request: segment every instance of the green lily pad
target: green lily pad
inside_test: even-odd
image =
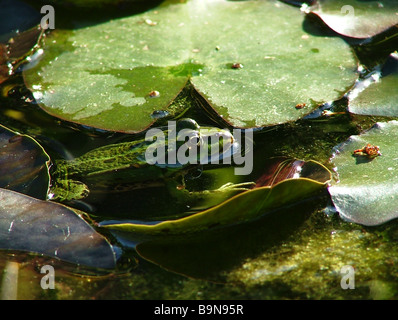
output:
[[[85,266],[108,269],[114,268],[116,263],[115,252],[106,239],[98,233],[76,213],[67,207],[51,202],[39,200],[10,190],[0,189],[0,248],[2,249],[32,252],[42,254],[68,262]]]
[[[184,112],[184,107],[171,104],[189,81],[223,119],[236,127],[259,127],[294,121],[311,112],[321,104],[341,97],[353,84],[357,77],[357,62],[349,46],[341,39],[335,37],[315,36],[304,31],[302,27],[303,15],[298,9],[276,1],[248,1],[236,2],[221,0],[191,0],[184,3],[166,2],[152,10],[136,15],[76,30],[54,30],[44,43],[44,56],[37,66],[24,72],[25,81],[42,108],[54,116],[74,122],[103,129],[128,132],[142,131],[158,120],[152,114],[167,114],[170,118]],[[294,108],[299,103],[304,108]]]
[[[334,204],[341,217],[349,221],[364,225],[378,225],[398,217],[398,159],[397,155],[398,133],[398,121],[391,121],[384,123],[378,123],[368,131],[358,136],[352,136],[345,142],[337,147],[335,155],[331,161],[335,165],[338,176],[338,181],[334,181],[329,188],[330,193]],[[353,156],[353,151],[364,147],[368,143],[379,146],[382,155],[374,158],[369,158],[364,155]]]
[[[398,24],[398,2],[395,0],[384,0],[380,1],[372,0],[363,1],[359,0],[318,0],[317,4],[310,10],[317,15],[332,29],[338,33],[346,36],[358,38],[368,38],[380,33]]]
[[[180,219],[163,221],[155,224],[145,224],[125,222],[120,223],[106,222],[102,223],[101,226],[129,237],[135,238],[140,235],[149,236],[159,236],[189,234],[212,230],[216,228],[229,226],[254,220],[271,211],[296,202],[309,197],[318,191],[322,189],[331,178],[329,170],[318,163],[309,160],[307,167],[313,167],[309,170],[300,170],[306,166],[304,162],[300,161],[298,163],[293,161],[289,163],[282,162],[272,179],[265,178],[261,177],[257,183],[257,187],[251,190],[239,194],[218,205],[211,208]],[[300,171],[306,171],[309,176],[316,176],[318,180],[314,180],[300,176]],[[277,183],[279,174],[286,177]],[[290,167],[292,170],[280,170],[286,166]],[[323,174],[319,174],[322,170]]]
[[[46,199],[49,187],[50,180],[49,173],[49,168],[50,158],[41,146],[32,138],[28,136],[18,134],[0,125],[0,188],[5,188],[26,194],[36,198]]]
[[[392,54],[381,72],[381,78],[378,74],[365,80],[361,83],[353,90],[349,93],[349,112],[362,115],[385,116],[398,117],[398,55]]]

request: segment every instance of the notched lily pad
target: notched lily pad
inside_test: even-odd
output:
[[[72,263],[90,267],[109,269],[114,268],[116,263],[115,253],[106,239],[95,231],[94,229],[72,210],[64,206],[51,202],[35,199],[10,190],[0,189],[0,248],[2,249],[32,252],[42,254]]]
[[[365,225],[378,225],[398,217],[398,159],[396,151],[398,147],[398,121],[391,121],[384,123],[378,123],[368,131],[358,136],[352,136],[344,143],[336,147],[335,154],[331,161],[335,165],[338,176],[338,181],[333,181],[332,185],[328,189],[334,204],[341,217],[349,221]],[[381,155],[374,157],[369,157],[365,154],[352,154],[356,150],[361,149],[368,144],[379,147]]]
[[[384,0],[380,1],[372,0],[363,1],[359,0],[320,0],[311,8],[311,12],[317,15],[333,30],[343,35],[356,38],[366,38],[374,36],[398,24],[398,3],[394,0]]]
[[[141,236],[157,236],[180,235],[206,231],[221,227],[225,227],[254,220],[271,211],[307,198],[323,188],[331,178],[329,170],[320,164],[312,161],[307,164],[298,160],[288,160],[278,161],[279,165],[271,178],[260,178],[256,188],[239,194],[216,206],[209,209],[180,219],[163,221],[156,224],[125,223],[103,222],[101,226],[116,232],[123,237],[135,239]],[[308,171],[318,172],[313,176],[318,176],[318,180],[313,180],[309,178],[301,177],[300,173],[305,166],[313,166],[313,169]],[[280,175],[280,181],[276,183],[279,178]]]
[[[236,127],[259,127],[294,121],[311,112],[321,104],[341,97],[354,83],[357,77],[357,62],[349,46],[342,39],[308,34],[302,28],[303,15],[298,9],[276,1],[259,1],[191,0],[184,3],[166,1],[152,10],[133,16],[73,31],[56,30],[47,38],[43,47],[45,54],[43,60],[35,67],[25,72],[25,81],[42,108],[52,115],[71,121],[103,129],[128,132],[142,131],[157,120],[151,114],[164,112],[171,117],[178,115],[185,110],[171,105],[188,80],[223,119]],[[149,94],[154,91],[160,92],[155,99]],[[302,109],[294,108],[297,104],[306,105]]]
[[[5,188],[19,192],[41,199],[46,199],[49,187],[50,178],[49,177],[49,167],[50,158],[39,144],[32,138],[28,136],[18,134],[0,125],[0,188]]]

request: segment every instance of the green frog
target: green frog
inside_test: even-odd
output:
[[[112,144],[94,149],[81,156],[71,160],[57,160],[52,168],[51,176],[53,181],[49,195],[49,199],[61,202],[83,199],[87,197],[92,190],[99,192],[119,192],[152,186],[156,186],[165,181],[172,181],[174,190],[183,190],[184,176],[190,170],[197,168],[203,160],[203,150],[207,151],[207,162],[221,160],[227,156],[231,156],[237,149],[237,143],[229,130],[212,127],[200,127],[194,119],[182,119],[177,121],[173,136],[169,127],[158,132],[163,139],[150,138],[146,137],[135,141]],[[216,190],[221,192],[235,190],[247,190],[246,183],[240,184],[229,183]],[[191,151],[197,151],[192,153],[196,158],[189,161],[181,161],[181,157]],[[155,153],[160,150],[166,150],[164,156]],[[166,161],[153,161],[150,157]],[[182,183],[176,183],[178,177],[182,179]],[[164,144],[164,149],[159,148]],[[169,154],[173,151],[173,157]]]

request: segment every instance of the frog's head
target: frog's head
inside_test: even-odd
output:
[[[238,149],[238,143],[234,138],[230,131],[226,129],[222,129],[215,127],[200,127],[194,119],[182,119],[177,122],[177,158],[180,163],[187,161],[191,163],[199,163],[203,164],[214,163],[219,163],[219,161],[232,156]]]
[[[152,129],[147,132],[145,139],[145,154],[142,160],[149,164],[155,164],[160,167],[179,168],[189,164],[202,164],[217,163],[239,151],[238,144],[229,130],[212,127],[200,127],[194,119],[181,119],[175,124],[169,123],[168,128],[164,131],[157,129]]]

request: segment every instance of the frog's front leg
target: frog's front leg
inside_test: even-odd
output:
[[[194,198],[209,198],[213,197],[218,199],[225,200],[230,197],[233,196],[239,192],[243,191],[247,191],[251,189],[255,184],[254,182],[250,182],[236,183],[229,182],[216,189],[209,190],[193,191],[189,191],[190,195]]]
[[[52,200],[61,201],[59,202],[66,201],[77,200],[85,198],[89,195],[89,189],[86,184],[80,181],[72,180],[58,180],[52,187],[50,191],[49,198]]]
[[[214,192],[221,193],[237,191],[245,191],[249,190],[254,186],[257,184],[254,182],[247,182],[239,183],[235,184],[235,183],[230,182],[223,185],[217,189],[211,190],[204,190],[204,192],[208,192],[212,193]]]

